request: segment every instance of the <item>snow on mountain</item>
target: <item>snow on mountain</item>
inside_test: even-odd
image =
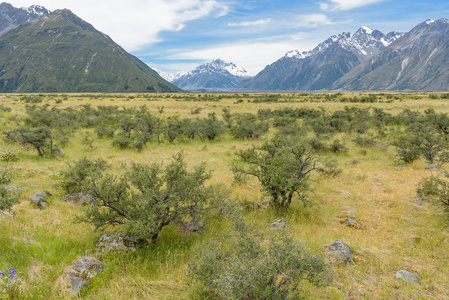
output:
[[[181,71],[174,74],[165,72],[159,69],[150,66],[153,70],[157,72],[161,77],[170,82],[172,82],[177,79],[181,77],[187,73],[188,72],[185,72]]]
[[[47,15],[52,12],[51,11],[46,9],[45,7],[37,5],[33,5],[29,7],[22,7],[21,9],[27,12],[28,14],[38,16],[43,16]]]
[[[183,89],[194,90],[199,90],[203,89],[208,90],[227,90],[232,89],[238,85],[252,77],[253,75],[245,70],[231,62],[227,62],[220,59],[217,59],[209,63],[201,65],[195,69],[173,80],[172,83]]]
[[[391,32],[386,35],[379,31],[370,28],[366,26],[363,26],[353,34],[346,32],[337,35],[333,35],[320,44],[312,50],[300,52],[297,50],[287,52],[284,58],[289,58],[304,59],[310,56],[318,54],[335,45],[339,44],[342,48],[350,51],[358,57],[360,61],[363,61],[378,53],[383,49],[404,35],[404,33],[395,32]]]
[[[201,73],[219,73],[223,75],[230,75],[238,77],[252,77],[253,75],[231,62],[227,62],[220,59],[216,59],[210,63],[208,63],[201,65],[194,70],[189,72],[184,75],[189,76],[195,75]]]

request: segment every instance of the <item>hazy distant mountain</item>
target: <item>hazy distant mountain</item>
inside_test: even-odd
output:
[[[446,19],[430,20],[421,23],[404,36],[393,44],[354,69],[339,80],[334,86],[335,89],[354,90],[449,90],[449,21]]]
[[[163,78],[169,82],[173,82],[175,80],[186,74],[188,73],[186,72],[181,72],[183,71],[178,72],[175,74],[168,73],[163,71],[156,68],[151,68],[155,71]]]
[[[10,4],[4,2],[0,4],[0,35],[6,32],[30,21],[37,19],[50,13],[51,12],[42,6],[34,5],[27,8],[15,8]]]
[[[373,30],[367,27],[361,27],[358,31],[353,34],[347,32],[332,36],[320,44],[312,50],[300,53],[299,51],[290,51],[283,57],[274,63],[268,66],[251,80],[239,86],[239,87],[251,90],[294,91],[321,90],[326,90],[331,88],[334,82],[340,78],[362,62],[379,53],[393,42],[402,36],[402,33],[392,32],[386,35],[377,30]]]
[[[185,90],[230,90],[250,79],[252,75],[242,68],[241,68],[230,62],[226,62],[220,59],[216,59],[210,63],[204,64],[172,81],[173,84]]]
[[[68,10],[64,9],[55,11],[32,22],[27,23],[7,32],[0,37],[0,92],[172,92],[181,90],[162,78],[144,63],[135,57],[129,54],[106,35],[100,32]]]

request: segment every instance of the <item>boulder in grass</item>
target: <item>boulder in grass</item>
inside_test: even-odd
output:
[[[204,224],[198,221],[190,221],[192,222],[181,223],[180,226],[181,230],[185,233],[190,234],[196,234],[201,233],[202,229],[204,228]]]
[[[400,270],[395,274],[396,278],[401,279],[407,282],[421,284],[421,280],[419,276],[417,274],[404,270]]]
[[[104,270],[104,264],[94,257],[85,256],[76,260],[71,266],[66,269],[65,274],[65,280],[70,287],[71,292],[75,295],[79,295],[80,291],[90,283],[98,274]]]
[[[352,228],[359,229],[361,228],[359,224],[355,220],[349,219],[347,219],[345,223],[345,226]]]
[[[74,193],[76,194],[71,194],[64,196],[59,199],[62,202],[66,202],[70,203],[74,205],[83,205],[81,206],[87,205],[95,201],[94,197],[93,196],[89,194],[85,195],[82,193]]]
[[[353,257],[353,252],[351,248],[346,243],[339,239],[326,247],[327,252],[332,261],[336,263],[343,264],[354,264]]]
[[[121,236],[116,233],[112,232],[107,232],[99,239],[95,247],[97,252],[106,253],[119,253],[127,251],[133,251],[139,246],[140,242],[135,238],[131,236]]]
[[[287,222],[284,218],[280,218],[275,220],[270,223],[270,228],[273,229],[284,229],[288,227],[288,223]]]
[[[48,202],[43,198],[46,198],[52,195],[49,191],[45,190],[35,193],[33,196],[30,197],[30,201],[37,207],[41,209],[48,207]]]

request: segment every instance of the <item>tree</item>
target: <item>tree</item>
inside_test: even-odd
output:
[[[6,132],[7,137],[23,145],[28,146],[28,145],[34,147],[38,152],[39,156],[43,156],[45,153],[45,148],[49,148],[50,154],[54,154],[54,146],[53,142],[51,128],[47,127],[29,128],[27,127],[20,127],[12,131]]]
[[[271,197],[272,204],[276,207],[289,207],[295,194],[298,195],[299,199],[303,199],[303,193],[308,189],[309,175],[315,170],[319,169],[315,153],[308,143],[303,140],[293,137],[288,137],[277,135],[271,140],[258,147],[254,146],[246,150],[242,150],[237,153],[241,160],[249,166],[239,166],[234,164],[232,168],[235,175],[248,175],[256,177],[259,181],[263,190]]]
[[[133,163],[130,169],[120,176],[115,176],[102,171],[92,174],[83,180],[82,188],[83,192],[95,196],[96,202],[86,208],[86,215],[79,220],[94,224],[97,229],[110,225],[123,225],[122,229],[125,233],[144,240],[156,240],[163,228],[174,222],[200,222],[223,200],[226,195],[215,186],[206,186],[205,183],[212,175],[207,171],[205,165],[196,166],[192,172],[187,171],[187,167],[180,152],[173,157],[173,161],[164,168],[161,164],[156,163],[150,165]]]

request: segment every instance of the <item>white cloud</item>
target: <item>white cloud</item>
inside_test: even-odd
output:
[[[322,10],[328,11],[335,10],[349,10],[368,5],[384,1],[387,1],[385,0],[330,0],[330,3],[324,3],[326,2],[319,3],[321,11]]]
[[[300,26],[309,27],[314,27],[327,25],[331,25],[336,24],[330,20],[326,15],[322,14],[311,14],[309,15],[302,15],[298,17],[299,23],[296,25]]]
[[[237,23],[228,23],[228,26],[235,27],[242,27],[257,26],[261,26],[266,25],[271,22],[271,19],[269,18],[265,19],[263,19],[254,21],[250,21]]]
[[[19,0],[12,1],[12,5],[18,7],[39,4],[53,11],[62,8],[67,8],[71,10],[80,17],[90,23],[99,30],[107,34],[115,41],[122,46],[128,51],[136,51],[141,49],[147,45],[160,41],[159,34],[163,31],[177,31],[182,30],[187,22],[208,16],[221,17],[229,12],[229,7],[215,0],[129,0],[125,1],[121,0],[96,0],[92,1],[84,0]]]

